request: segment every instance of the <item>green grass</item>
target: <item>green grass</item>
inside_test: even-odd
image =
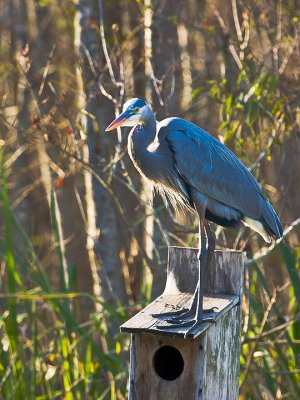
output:
[[[98,299],[85,293],[72,292],[67,284],[69,269],[64,269],[58,226],[56,216],[54,192],[51,197],[52,227],[56,245],[60,283],[60,292],[54,291],[40,264],[32,244],[24,232],[11,209],[9,199],[2,155],[0,155],[0,198],[5,231],[0,235],[0,258],[5,259],[6,281],[0,283],[3,290],[0,296],[1,317],[0,322],[0,399],[10,400],[27,399],[115,399],[118,392],[118,398],[122,398],[125,394],[127,372],[124,360],[124,349],[128,344],[128,337],[118,336],[110,338],[107,331],[107,321],[114,319],[121,323],[127,316],[123,309],[112,310],[102,304],[104,310],[101,315],[92,311],[86,321],[80,323],[75,311],[75,303],[86,297],[95,306]]]
[[[291,279],[288,288],[287,301],[284,308],[278,305],[278,299],[281,294],[281,289],[277,288],[271,292],[266,279],[259,266],[255,263],[250,266],[249,309],[250,318],[248,327],[242,347],[240,380],[241,386],[241,392],[246,400],[272,399],[288,399],[295,400],[300,398],[300,346],[299,335],[300,309],[296,293],[299,289],[299,267],[293,254],[285,243],[280,243],[280,249],[285,262],[283,266],[287,269]]]

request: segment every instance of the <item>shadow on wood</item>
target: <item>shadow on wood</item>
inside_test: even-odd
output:
[[[235,251],[216,251],[207,272],[205,287],[204,308],[218,307],[212,315],[217,322],[214,324],[204,323],[190,333],[188,340],[184,338],[187,328],[173,328],[167,331],[158,330],[156,325],[162,325],[162,321],[152,317],[152,314],[164,312],[188,306],[195,289],[198,275],[197,254],[197,249],[170,247],[169,252],[167,280],[164,293],[155,300],[143,310],[121,326],[121,331],[132,333],[130,361],[130,377],[129,400],[160,400],[164,399],[205,400],[235,400],[238,396],[238,388],[241,316],[240,303],[243,284],[243,253]]]

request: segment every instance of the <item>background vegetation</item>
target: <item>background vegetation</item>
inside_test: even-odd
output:
[[[0,309],[0,399],[126,399],[129,336],[118,334],[119,324],[160,293],[164,285],[167,245],[194,246],[196,229],[194,218],[176,215],[164,208],[161,198],[155,198],[153,207],[148,205],[148,193],[126,154],[126,131],[106,135],[103,130],[119,112],[123,102],[133,96],[143,97],[152,104],[158,119],[173,115],[184,117],[202,126],[236,152],[257,178],[278,212],[285,229],[284,239],[267,248],[259,237],[248,230],[232,231],[216,230],[218,246],[236,248],[247,252],[240,385],[240,399],[300,399],[300,271],[299,218],[300,214],[299,71],[299,9],[295,0],[214,0],[209,2],[196,0],[112,0],[108,1],[78,0],[0,0]]]

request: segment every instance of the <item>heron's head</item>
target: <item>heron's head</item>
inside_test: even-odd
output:
[[[132,127],[136,125],[145,123],[149,117],[153,114],[150,108],[147,103],[143,100],[138,98],[134,98],[129,100],[124,104],[122,112],[106,129],[106,131],[110,131],[120,126]]]

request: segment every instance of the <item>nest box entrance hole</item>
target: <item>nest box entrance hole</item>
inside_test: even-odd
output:
[[[175,380],[180,377],[184,369],[184,360],[179,350],[172,346],[166,345],[159,348],[155,353],[153,357],[153,367],[157,375],[162,379],[167,381],[171,381]]]

